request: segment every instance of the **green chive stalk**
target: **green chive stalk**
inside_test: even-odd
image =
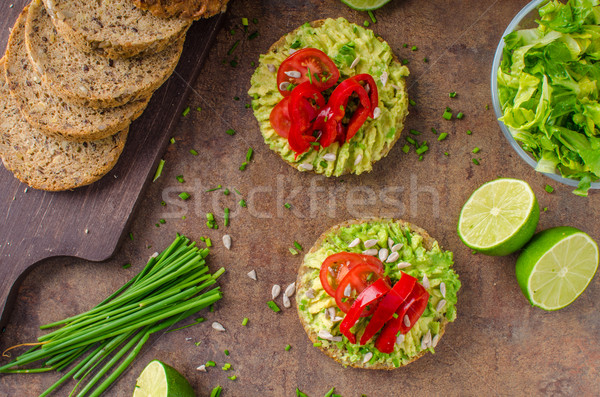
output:
[[[59,380],[42,393],[42,397],[50,395],[70,380],[78,381],[69,395],[74,395],[82,387],[76,396],[99,396],[110,387],[135,359],[152,334],[162,331],[212,305],[223,296],[219,287],[210,289],[224,272],[223,267],[211,275],[205,260],[210,251],[206,248],[199,248],[185,236],[178,235],[173,243],[161,253],[151,258],[139,273],[98,305],[86,312],[42,326],[42,330],[61,327],[38,338],[39,345],[33,347],[17,357],[10,363],[0,366],[0,373],[34,373],[64,370],[72,366]],[[25,368],[37,362],[39,368]]]

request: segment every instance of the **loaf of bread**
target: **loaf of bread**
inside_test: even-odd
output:
[[[189,20],[178,18],[159,18],[146,11],[137,8],[131,0],[104,0],[100,1],[64,0],[44,0],[45,5],[58,31],[64,38],[83,51],[99,53],[112,58],[136,56],[143,53],[148,54],[159,52],[181,39],[191,24]]]

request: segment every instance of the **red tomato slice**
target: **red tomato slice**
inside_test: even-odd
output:
[[[339,284],[351,269],[361,264],[366,264],[372,267],[372,271],[378,273],[382,278],[385,270],[381,261],[377,257],[353,253],[343,252],[328,256],[322,265],[320,272],[320,280],[324,289],[330,296],[335,297],[335,292]]]
[[[282,100],[275,106],[271,112],[270,117],[270,121],[271,125],[278,135],[284,138],[288,138],[291,125],[291,121],[288,107],[289,101],[289,97],[287,97]]]
[[[292,84],[297,86],[305,82],[311,82],[319,91],[323,91],[335,85],[340,77],[340,73],[335,64],[324,52],[314,48],[305,48],[295,52],[286,59],[281,65],[278,70],[277,79],[277,85],[280,93],[285,97],[291,95],[291,91],[287,89],[282,89],[282,83]],[[311,77],[308,77],[309,69]]]
[[[295,151],[297,155],[306,151],[310,148],[311,142],[315,142],[317,139],[313,134],[313,121],[321,107],[325,106],[326,102],[322,94],[309,82],[305,82],[294,89],[290,98],[288,106],[291,122],[291,127],[289,132],[288,141],[291,148]]]
[[[351,291],[355,291],[357,296],[370,285],[376,281],[383,278],[381,274],[368,263],[364,263],[354,266],[339,283],[335,293],[336,304],[344,313],[348,313],[355,300],[352,296],[346,296],[346,292]],[[360,317],[365,317],[371,315],[374,311],[377,305],[375,304],[371,304],[361,313]]]

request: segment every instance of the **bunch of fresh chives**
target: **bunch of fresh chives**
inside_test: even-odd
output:
[[[151,258],[143,270],[101,303],[87,312],[53,323],[42,326],[41,329],[60,328],[38,338],[39,344],[0,368],[0,373],[36,373],[56,370],[61,371],[78,361],[66,374],[40,396],[47,396],[71,378],[78,382],[70,395],[74,395],[79,387],[83,387],[77,396],[99,396],[123,373],[136,357],[151,334],[162,330],[214,303],[222,297],[219,287],[206,291],[224,271],[223,267],[211,276],[205,260],[210,250],[197,248],[188,238],[178,235],[174,242],[158,256]],[[25,369],[21,367],[36,362],[41,362],[41,368]],[[102,380],[100,384],[92,391],[96,384]]]

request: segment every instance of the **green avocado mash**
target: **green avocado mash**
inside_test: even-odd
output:
[[[401,134],[408,111],[408,99],[404,77],[409,76],[408,68],[395,61],[392,51],[387,43],[379,40],[372,31],[348,22],[344,18],[324,20],[317,28],[306,24],[284,37],[285,44],[260,57],[260,64],[252,77],[249,94],[253,99],[252,106],[266,144],[286,161],[301,171],[310,170],[328,176],[339,176],[346,173],[360,174],[372,170],[372,164],[386,155]],[[277,69],[290,54],[290,49],[299,49],[308,47],[321,49],[334,61],[340,72],[340,81],[361,73],[367,73],[372,75],[377,84],[381,114],[376,120],[369,118],[353,138],[342,145],[335,143],[326,148],[311,149],[295,158],[296,153],[291,150],[286,139],[279,136],[271,126],[269,118],[271,111],[283,98],[277,88]],[[335,160],[329,162],[323,158],[328,153],[335,154]]]
[[[308,269],[299,282],[297,294],[298,312],[308,327],[316,333],[327,331],[334,337],[343,337],[341,342],[322,340],[323,347],[339,350],[338,356],[343,364],[362,363],[369,352],[373,355],[364,366],[373,366],[381,364],[398,367],[407,363],[425,349],[433,353],[443,321],[455,321],[456,313],[457,293],[461,285],[458,276],[453,270],[453,254],[449,251],[442,251],[436,241],[429,251],[423,245],[423,237],[397,222],[391,221],[372,221],[343,227],[328,235],[318,250],[307,254],[303,263]],[[385,354],[378,351],[374,344],[379,334],[377,334],[364,346],[352,344],[339,331],[340,320],[345,315],[337,307],[334,299],[327,294],[322,287],[319,277],[319,271],[322,263],[328,256],[342,251],[360,253],[367,249],[363,242],[377,238],[378,244],[374,248],[379,249],[401,244],[399,259],[391,263],[384,263],[387,274],[394,284],[399,278],[401,271],[417,278],[423,285],[423,277],[427,276],[430,296],[427,308],[422,316],[411,330],[406,334],[402,343],[396,344],[393,353]],[[359,339],[370,318],[362,318],[353,329]],[[422,348],[422,340],[429,330],[434,341],[429,347]],[[357,237],[362,242],[353,248],[348,247]],[[437,310],[441,300],[446,300],[445,305]],[[332,311],[328,308],[333,308],[335,315],[331,317]],[[406,266],[400,269],[399,264]],[[445,298],[442,292],[445,288]]]

